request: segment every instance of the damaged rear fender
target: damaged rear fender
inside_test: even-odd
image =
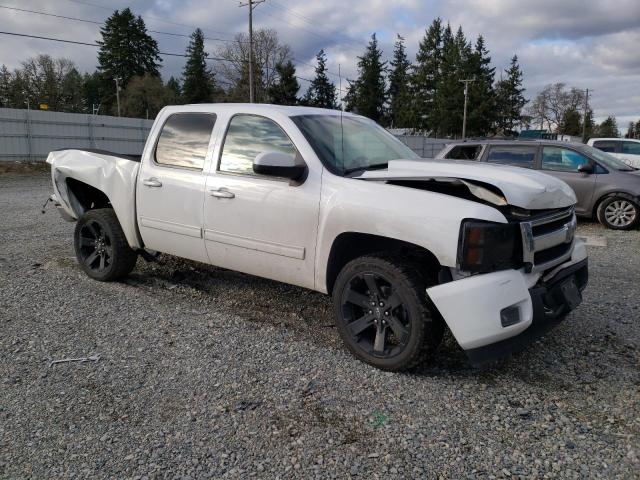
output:
[[[123,158],[100,153],[78,150],[63,150],[49,153],[47,161],[51,166],[53,183],[56,196],[61,206],[68,215],[76,219],[84,213],[85,208],[69,190],[68,179],[72,179],[90,186],[102,192],[108,199],[120,223],[129,244],[132,248],[141,248],[142,242],[137,227],[135,213],[135,189],[139,163]]]

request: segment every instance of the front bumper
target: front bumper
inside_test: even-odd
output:
[[[471,364],[475,366],[482,366],[521,350],[539,338],[561,322],[571,310],[575,308],[581,297],[577,299],[566,286],[573,282],[581,294],[588,282],[588,263],[586,259],[559,271],[551,278],[538,284],[529,290],[532,306],[532,322],[523,332],[509,338],[491,344],[464,350]]]
[[[486,364],[523,348],[559,322],[580,303],[581,292],[587,284],[588,272],[586,246],[576,238],[570,260],[544,273],[527,273],[522,270],[505,270],[479,275],[475,275],[441,284],[430,288],[426,292],[458,343],[474,365]],[[574,287],[568,288],[571,279]]]

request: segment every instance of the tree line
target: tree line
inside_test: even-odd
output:
[[[398,34],[391,61],[386,62],[374,33],[362,55],[357,58],[357,77],[352,79],[345,78],[345,89],[340,92],[329,76],[338,77],[327,69],[327,57],[322,49],[316,56],[315,73],[303,95],[290,47],[279,40],[277,32],[268,28],[254,32],[254,87],[256,102],[337,108],[342,101],[346,110],[358,112],[386,126],[413,129],[434,136],[454,137],[460,135],[464,104],[464,87],[460,80],[472,80],[468,85],[467,130],[469,136],[512,135],[520,128],[537,126],[564,134],[580,135],[584,120],[590,136],[597,132],[616,133],[615,117],[608,119],[600,125],[593,125],[593,111],[582,112],[584,93],[578,89],[556,84],[545,87],[526,108],[522,73],[516,54],[497,80],[484,37],[478,36],[473,43],[467,39],[461,27],[454,32],[450,26],[437,17],[426,30],[413,62],[408,57],[404,38]],[[12,72],[5,66],[0,67],[0,106],[19,108],[47,103],[50,110],[67,112],[117,114],[116,82],[120,89],[121,112],[124,116],[153,118],[163,106],[170,104],[247,101],[249,89],[249,43],[247,34],[238,34],[211,56],[205,49],[205,36],[199,28],[193,32],[184,55],[186,59],[181,76],[164,82],[160,74],[162,59],[157,43],[148,33],[143,19],[126,9],[111,14],[101,29],[97,71],[81,74],[72,61],[41,55],[28,60]],[[630,134],[640,136],[640,121],[629,129]]]

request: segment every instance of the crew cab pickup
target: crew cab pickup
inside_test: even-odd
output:
[[[375,122],[361,116],[324,109],[244,104],[212,104],[166,107],[159,113],[140,158],[99,151],[73,149],[50,152],[47,161],[51,166],[55,202],[66,219],[75,221],[74,246],[80,267],[94,280],[109,281],[124,277],[134,268],[138,255],[148,259],[157,251],[295,285],[332,295],[337,329],[349,350],[360,359],[385,370],[406,370],[434,353],[447,326],[475,366],[520,349],[559,322],[579,304],[588,278],[586,247],[576,236],[575,194],[564,182],[539,172],[508,166],[485,165],[475,162],[422,160]]]

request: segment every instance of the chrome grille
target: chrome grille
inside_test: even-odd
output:
[[[520,223],[523,246],[523,259],[529,270],[533,272],[544,271],[568,260],[571,256],[576,227],[577,223],[573,207]]]

